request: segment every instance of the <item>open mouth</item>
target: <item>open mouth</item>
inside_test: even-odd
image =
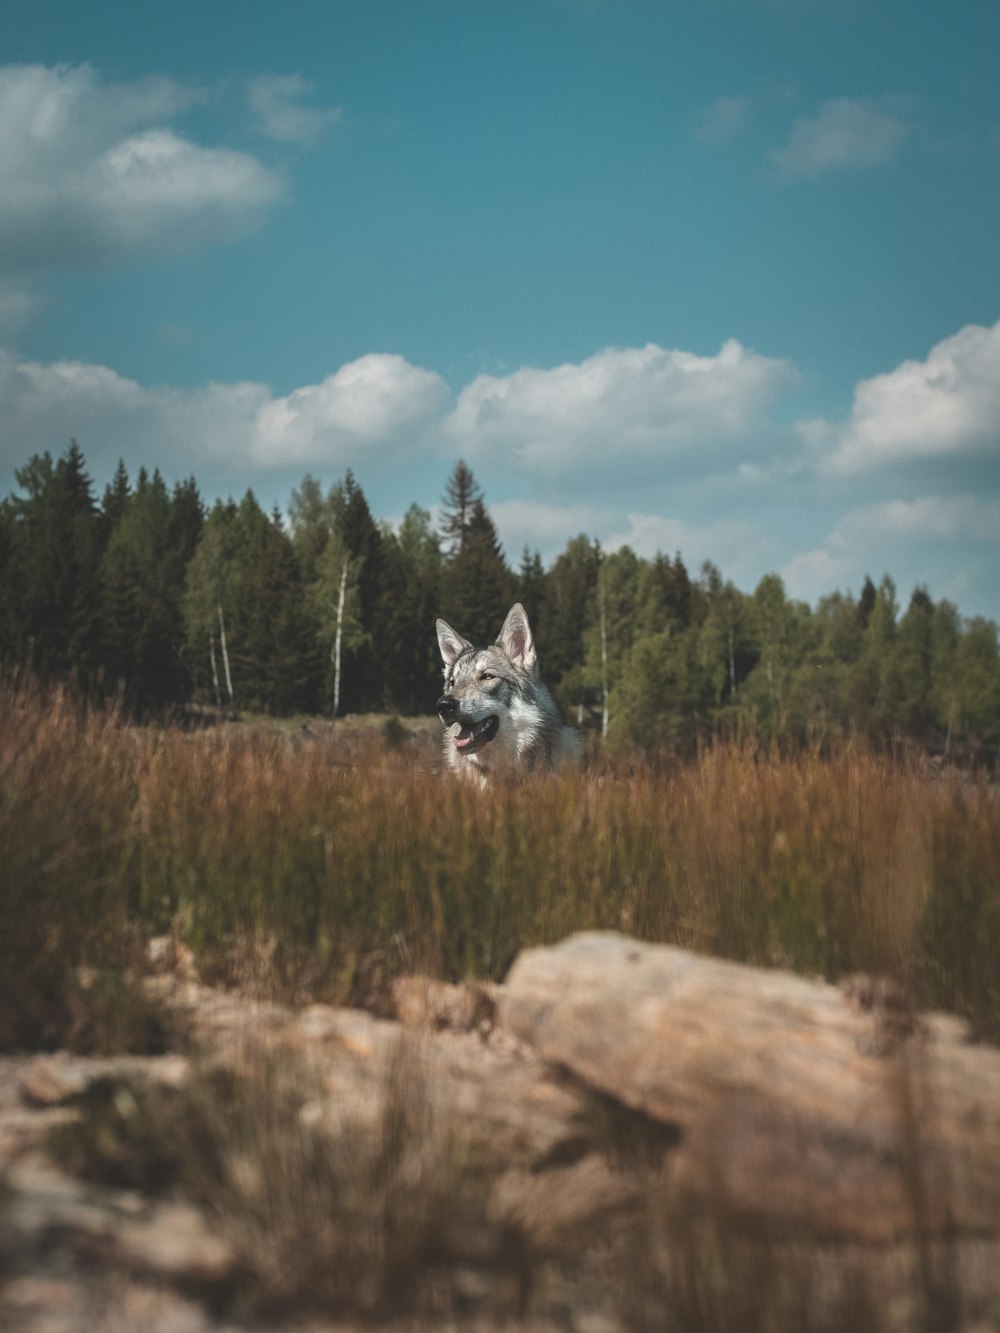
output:
[[[455,723],[447,729],[456,747],[466,753],[474,752],[488,744],[495,738],[499,727],[499,716],[492,715],[479,722],[469,725]]]

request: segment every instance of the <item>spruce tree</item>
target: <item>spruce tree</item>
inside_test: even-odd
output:
[[[72,675],[85,690],[97,681],[101,655],[99,605],[99,570],[102,542],[101,522],[82,452],[74,439],[55,465],[48,453],[34,457],[15,474],[23,495],[11,497],[8,508],[8,538],[11,549],[10,571],[9,624],[12,635],[11,656],[20,665],[29,665],[44,678],[64,678]]]
[[[441,664],[433,623],[439,614],[442,561],[439,539],[433,529],[429,512],[413,504],[401,523],[398,534],[388,532],[384,534],[386,592],[380,649],[394,665],[386,681],[386,705],[393,710],[409,714],[429,712],[440,692]]]
[[[349,469],[343,481],[331,491],[332,537],[341,543],[351,564],[349,576],[355,587],[355,612],[360,632],[354,647],[344,654],[341,699],[341,712],[374,710],[384,706],[387,663],[374,647],[381,639],[386,608],[383,597],[384,585],[384,563],[381,533],[373,518],[363,490]]]
[[[442,536],[447,545],[448,556],[455,557],[461,551],[469,535],[471,526],[475,520],[476,504],[483,504],[483,494],[470,469],[463,460],[459,458],[448,480],[443,498],[440,525]]]
[[[462,635],[478,645],[495,641],[514,598],[514,583],[493,523],[481,497],[473,503],[466,525],[464,540],[446,564],[441,592],[442,615]]]
[[[182,589],[192,535],[178,528],[174,503],[158,470],[150,477],[142,470],[102,558],[102,619],[104,638],[104,665],[109,687],[120,689],[131,704],[140,709],[182,702],[188,696],[191,679],[182,655],[183,639]]]
[[[526,610],[533,632],[537,633],[545,591],[545,573],[540,553],[536,550],[533,552],[525,545],[517,578],[517,598]]]
[[[584,661],[584,634],[597,603],[597,589],[601,558],[600,546],[583,533],[569,542],[546,575],[545,596],[536,639],[547,682],[554,687],[575,667]],[[563,703],[576,705],[576,698]]]

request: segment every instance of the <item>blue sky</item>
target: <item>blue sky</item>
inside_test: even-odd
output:
[[[241,0],[132,4],[5,1],[0,34],[0,492],[30,454],[78,439],[101,487],[120,457],[177,478],[194,473],[208,498],[253,489],[263,504],[284,504],[307,470],[329,485],[352,467],[379,518],[397,519],[412,501],[434,508],[457,456],[474,467],[513,563],[526,543],[552,558],[577,531],[648,554],[679,549],[692,570],[709,557],[743,589],[774,570],[805,600],[891,572],[904,605],[916,582],[971,613],[1000,618],[1000,79],[1000,10],[992,0],[916,6],[899,0],[352,0],[274,5]]]

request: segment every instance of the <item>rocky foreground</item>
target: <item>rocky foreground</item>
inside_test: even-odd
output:
[[[578,1329],[585,1333],[631,1328],[1000,1328],[1000,1052],[974,1044],[958,1019],[912,1013],[891,986],[863,977],[835,987],[781,972],[759,970],[595,933],[521,954],[502,988],[454,987],[410,977],[395,987],[395,1019],[317,1005],[298,1011],[211,989],[173,967],[148,983],[178,1036],[173,1053],[151,1058],[16,1057],[0,1061],[0,1329],[49,1331],[406,1327]]]

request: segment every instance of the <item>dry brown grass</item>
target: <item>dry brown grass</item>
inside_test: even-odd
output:
[[[719,746],[684,764],[598,766],[567,780],[542,778],[486,795],[433,773],[427,740],[352,728],[345,751],[339,727],[300,729],[224,725],[197,731],[128,728],[111,716],[79,712],[64,699],[7,688],[0,692],[0,836],[5,922],[0,957],[13,999],[0,1045],[63,1041],[103,1046],[133,1042],[129,1004],[97,1005],[101,989],[128,988],[134,935],[174,927],[193,948],[205,973],[284,998],[380,1003],[396,974],[417,969],[447,978],[502,977],[519,949],[589,928],[612,928],[753,963],[778,964],[832,978],[859,970],[886,972],[906,986],[915,1003],[959,1011],[990,1039],[1000,1039],[1000,808],[987,782],[846,745],[835,754],[780,756],[750,744]]]

